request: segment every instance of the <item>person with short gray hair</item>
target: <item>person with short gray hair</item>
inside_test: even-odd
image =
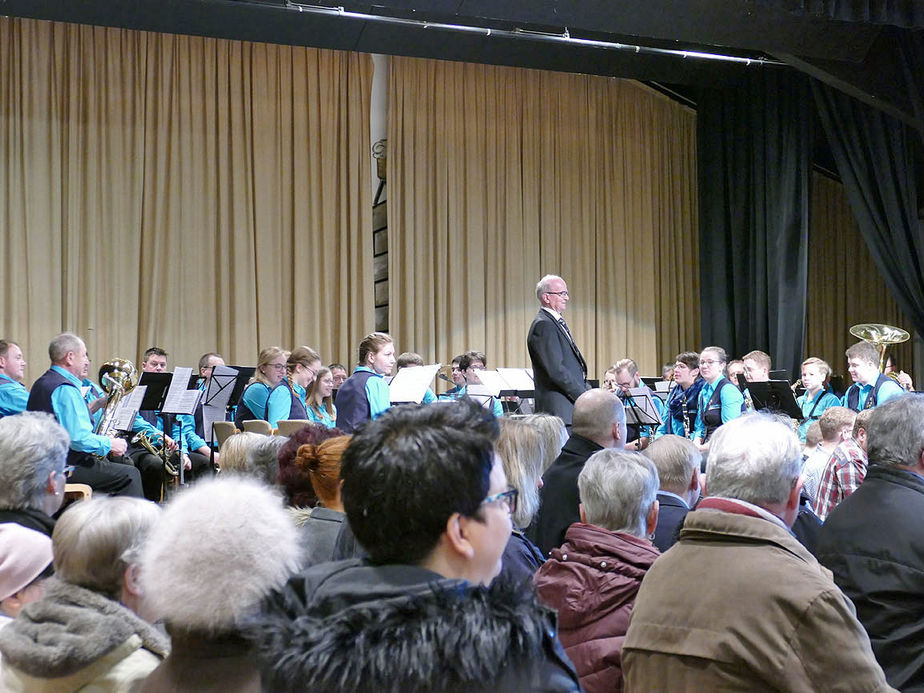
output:
[[[62,505],[66,480],[66,462],[69,440],[67,433],[49,414],[26,412],[0,419],[0,522],[13,522],[50,536],[55,525],[52,517]]]
[[[677,541],[648,571],[637,596],[621,656],[627,691],[682,690],[755,690],[802,691],[831,690],[886,691],[890,689],[852,604],[836,586],[828,573],[790,531],[800,507],[801,444],[792,427],[772,416],[757,413],[736,418],[723,424],[712,437],[707,468],[706,497],[687,515]]]
[[[543,486],[540,491],[540,508],[535,520],[526,533],[546,558],[552,549],[561,545],[568,527],[580,520],[579,509],[578,477],[587,459],[594,453],[602,449],[613,448],[624,449],[626,437],[626,418],[623,405],[614,393],[601,389],[593,389],[582,394],[575,403],[572,432],[556,460],[543,476]]]
[[[702,457],[695,444],[690,440],[681,436],[670,434],[657,439],[643,453],[652,460],[658,472],[660,482],[657,496],[660,508],[657,525],[653,542],[663,553],[676,542],[676,535],[690,509],[694,507],[700,496],[700,469]]]
[[[582,687],[588,693],[620,690],[622,678],[620,659],[622,644],[635,598],[644,575],[660,554],[650,541],[658,518],[658,475],[654,464],[644,455],[613,449],[604,449],[590,456],[578,478],[581,521],[568,528],[563,546],[552,550],[550,558],[537,571],[534,583],[539,600],[558,611],[561,642],[578,671]]]
[[[138,566],[141,548],[161,515],[160,507],[141,499],[100,497],[78,502],[67,509],[58,522],[52,536],[55,578],[47,582],[44,598],[25,606],[16,620],[0,632],[0,650],[3,660],[0,688],[8,692],[67,690],[131,691],[137,688],[169,651],[168,639],[147,622],[147,610],[139,580]]]
[[[866,447],[870,465],[860,486],[832,510],[821,529],[816,551],[820,561],[834,573],[834,580],[856,606],[858,616],[869,634],[875,654],[892,686],[901,690],[921,690],[924,683],[924,624],[920,607],[924,590],[924,527],[920,521],[924,512],[924,400],[919,395],[907,394],[876,406],[866,424]]]

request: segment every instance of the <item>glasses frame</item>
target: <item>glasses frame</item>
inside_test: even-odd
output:
[[[494,503],[498,501],[504,501],[509,513],[512,514],[516,512],[518,496],[520,494],[516,488],[511,487],[504,491],[496,494],[490,495],[481,501],[480,506],[482,506]]]

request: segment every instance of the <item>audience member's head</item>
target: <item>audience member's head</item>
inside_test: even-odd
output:
[[[17,510],[34,509],[53,516],[63,501],[66,462],[70,439],[64,428],[57,423],[51,415],[37,412],[25,412],[21,414],[0,418],[0,510]]]
[[[340,485],[341,485],[340,474],[342,457],[352,437],[348,435],[341,435],[326,439],[317,444],[308,443],[299,447],[297,452],[296,463],[299,467],[307,472],[314,493],[320,506],[343,512]]]
[[[658,472],[660,490],[667,491],[683,498],[689,507],[693,507],[699,498],[700,486],[699,472],[701,464],[702,456],[695,444],[689,439],[675,435],[665,435],[651,443],[644,453],[654,464]]]
[[[288,438],[284,436],[265,436],[257,434],[252,434],[259,436],[258,440],[249,445],[245,452],[245,469],[240,471],[259,480],[269,486],[274,486],[278,477],[279,467],[278,455],[281,449],[287,442]]]
[[[289,506],[298,508],[313,507],[317,504],[318,500],[312,485],[311,476],[308,469],[298,464],[297,459],[299,449],[305,444],[318,445],[327,439],[343,436],[344,432],[336,428],[328,428],[324,425],[312,423],[295,432],[280,449],[278,455],[279,470],[276,481],[281,486]]]
[[[537,427],[516,419],[500,419],[500,434],[495,444],[495,449],[502,462],[508,483],[518,491],[517,507],[512,517],[514,526],[518,528],[525,528],[529,526],[539,508],[539,493],[544,455],[542,435]]]
[[[171,629],[203,634],[207,636],[236,631],[242,618],[253,612],[272,590],[282,587],[301,562],[296,528],[285,510],[280,495],[255,480],[240,478],[205,480],[180,494],[168,506],[146,545],[142,557],[142,581],[148,601]]]
[[[827,445],[835,445],[850,437],[857,414],[849,408],[838,406],[831,406],[823,412],[818,422],[823,442]]]
[[[625,412],[622,403],[614,393],[601,389],[591,389],[580,395],[575,403],[572,418],[572,433],[592,441],[605,448],[613,447],[624,448],[627,434]]]
[[[140,552],[150,532],[161,517],[161,507],[148,501],[136,498],[102,496],[79,502],[68,508],[58,521],[53,534],[54,566],[56,577],[62,581],[82,587],[119,602],[143,616],[148,615],[139,580]]]
[[[741,500],[761,507],[778,516],[788,525],[792,525],[798,512],[801,487],[802,447],[792,428],[773,416],[762,414],[750,414],[732,420],[722,425],[711,438],[706,473],[707,495]]]
[[[657,524],[658,506],[656,498],[658,487],[658,475],[654,464],[643,455],[619,450],[607,449],[596,452],[588,458],[578,478],[578,486],[581,503],[581,516],[583,522],[601,527],[610,531],[626,533],[644,539],[653,533]]]
[[[867,451],[868,441],[868,424],[874,410],[872,409],[865,409],[857,414],[851,432],[851,436],[864,451]]]
[[[459,401],[393,408],[365,426],[348,447],[342,459],[343,503],[352,530],[375,564],[419,564],[447,577],[463,578],[473,582],[489,583],[500,570],[502,553],[511,532],[510,510],[516,509],[500,461],[494,454],[493,444],[499,432],[496,418],[475,402],[464,399]]]
[[[525,423],[536,427],[542,436],[544,455],[541,473],[544,474],[554,462],[559,455],[562,448],[568,439],[568,432],[563,420],[559,417],[545,413],[538,413],[525,416],[520,420]]]
[[[52,564],[53,556],[51,539],[46,535],[14,523],[2,523],[0,527],[0,612],[11,618],[17,618],[22,607],[31,602],[42,598],[44,594],[44,580],[52,575]]]
[[[866,448],[870,464],[876,464],[892,468],[905,468],[920,474],[924,471],[924,461],[921,456],[924,451],[924,400],[916,395],[908,394],[886,402],[870,410],[871,414],[865,424]]]
[[[245,431],[230,435],[221,446],[221,474],[241,474],[250,475],[252,471],[248,464],[248,453],[251,448],[267,437],[253,432]]]
[[[818,444],[822,442],[823,438],[819,421],[815,421],[810,425],[806,431],[806,434],[804,447],[806,451],[814,451]]]

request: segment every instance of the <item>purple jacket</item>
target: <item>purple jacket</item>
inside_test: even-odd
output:
[[[559,617],[559,637],[578,672],[581,685],[587,693],[619,691],[623,690],[621,660],[621,652],[634,601],[644,575],[660,553],[657,548],[647,541],[624,533],[615,533],[593,525],[575,523],[567,530],[565,544],[551,552],[551,557],[537,571],[534,584],[539,601],[557,610]]]

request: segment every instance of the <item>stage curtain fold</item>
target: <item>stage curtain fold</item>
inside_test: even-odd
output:
[[[600,77],[418,59],[391,58],[389,71],[388,208],[391,329],[400,351],[412,350],[445,363],[467,349],[485,350],[489,366],[529,366],[525,336],[538,308],[534,287],[542,274],[559,274],[567,280],[572,300],[565,317],[588,362],[590,378],[600,378],[607,367],[623,357],[636,358],[644,374],[660,374],[660,365],[682,350],[699,348],[699,283],[696,219],[695,112],[638,83]]]
[[[359,340],[373,324],[369,118],[372,65],[369,55],[47,22],[0,18],[0,283],[6,307],[0,318],[0,334],[23,343],[30,361],[29,381],[45,370],[48,339],[64,329],[84,336],[96,365],[115,355],[135,360],[152,343],[167,349],[175,365],[194,365],[202,352],[220,351],[229,363],[253,364],[261,346],[307,344],[318,349],[325,360],[349,362]]]

